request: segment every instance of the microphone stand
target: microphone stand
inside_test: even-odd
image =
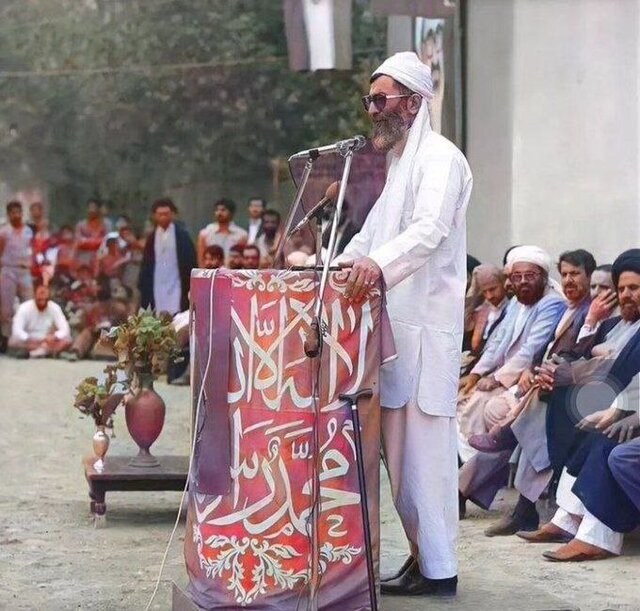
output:
[[[311,324],[311,337],[308,337],[305,343],[305,352],[308,357],[313,358],[319,356],[322,350],[322,345],[324,332],[321,319],[322,313],[323,300],[330,269],[331,262],[334,256],[336,246],[338,225],[340,220],[354,152],[352,146],[348,149],[339,153],[345,158],[345,160],[338,197],[334,208],[326,259],[322,264],[322,272],[319,290],[314,312],[314,318]]]
[[[354,150],[362,146],[355,140],[352,144],[339,147],[336,152],[342,156],[345,160],[338,197],[334,209],[326,258],[322,260],[322,235],[321,210],[316,217],[316,266],[322,261],[322,271],[319,289],[316,300],[313,319],[310,325],[310,332],[304,343],[305,354],[314,360],[322,354],[323,336],[326,332],[322,319],[323,301],[332,259],[336,248],[338,226],[341,215],[353,158]],[[320,490],[319,471],[319,407],[320,393],[316,383],[314,390],[314,453],[315,457],[312,481],[312,497],[313,501],[310,514],[311,546],[311,566],[309,583],[310,587],[309,598],[307,607],[308,611],[317,611],[320,580],[319,560],[320,548],[319,517],[322,503]],[[309,154],[296,194],[294,202],[290,210],[284,230],[277,248],[274,262],[284,262],[283,256],[284,244],[292,227],[293,219],[301,201],[314,162],[320,154],[317,150],[311,150]],[[318,359],[315,363],[318,375],[322,363]],[[290,162],[296,156],[291,156]]]
[[[304,347],[306,355],[310,358],[315,359],[321,356],[323,345],[323,339],[326,329],[322,322],[323,301],[332,259],[335,252],[338,226],[341,214],[354,153],[353,147],[339,151],[345,160],[338,197],[333,212],[330,236],[326,257],[322,263],[322,272],[319,289],[316,301],[313,320],[310,325],[310,332],[305,341]],[[316,499],[311,508],[311,555],[312,561],[310,581],[310,591],[308,605],[308,611],[318,611],[318,593],[320,581],[319,564],[320,539],[319,534],[319,517],[322,503],[320,493],[319,470],[319,405],[320,394],[319,389],[314,388],[314,453],[316,461],[314,466],[312,498]],[[322,246],[321,223],[316,219],[318,227],[316,249],[321,253]],[[315,364],[318,369],[322,366],[318,359]]]
[[[289,236],[293,223],[294,216],[298,209],[307,183],[312,170],[313,163],[319,156],[318,151],[312,151],[307,159],[302,176],[297,189],[294,201],[289,211],[284,230],[281,234],[274,258],[274,265],[281,265],[285,268],[284,261],[284,249],[285,243]],[[294,157],[292,156],[289,161]]]
[[[322,244],[323,240],[322,221],[322,211],[318,211],[314,218],[315,230],[315,256],[316,266],[323,264],[322,263]]]

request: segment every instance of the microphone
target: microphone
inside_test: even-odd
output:
[[[314,159],[322,155],[333,154],[338,153],[342,154],[346,152],[350,149],[356,151],[364,147],[366,143],[366,138],[361,135],[357,135],[351,138],[339,141],[333,144],[306,150],[296,153],[289,158],[289,162],[294,159],[310,158]]]
[[[340,185],[340,181],[332,182],[327,189],[324,196],[303,218],[287,235],[291,235],[295,233],[305,225],[329,204],[334,202],[338,195]]]

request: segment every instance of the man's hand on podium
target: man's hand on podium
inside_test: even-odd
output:
[[[359,303],[364,300],[368,293],[379,280],[382,276],[382,271],[375,261],[368,257],[363,257],[355,260],[340,262],[339,265],[342,268],[351,268],[346,287],[345,298],[351,303]]]

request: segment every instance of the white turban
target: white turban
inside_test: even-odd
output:
[[[395,54],[384,61],[377,70],[373,71],[372,78],[381,75],[385,75],[390,77],[427,99],[433,98],[433,88],[430,67],[423,63],[418,57],[415,52],[401,52]]]
[[[551,258],[548,253],[538,246],[528,245],[514,247],[509,253],[507,257],[507,266],[512,267],[514,263],[523,262],[534,264],[540,267],[547,273],[549,273],[551,266]]]

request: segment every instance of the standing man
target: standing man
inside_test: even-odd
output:
[[[52,238],[48,220],[45,215],[42,202],[37,201],[30,204],[29,209],[30,222],[28,224],[33,233],[32,246],[32,275],[34,279],[43,280],[47,285],[53,275],[54,267],[53,263],[49,259],[49,251],[52,245]]]
[[[152,207],[152,213],[155,229],[148,237],[144,249],[139,280],[139,288],[141,295],[141,306],[145,308],[150,307],[157,312],[165,311],[173,315],[179,312],[187,310],[189,306],[188,296],[191,270],[196,266],[196,258],[194,246],[187,231],[174,222],[178,210],[171,199],[160,199],[155,201]]]
[[[35,234],[39,231],[44,229],[49,230],[49,222],[45,215],[45,211],[42,202],[36,201],[29,204],[29,220],[28,225]]]
[[[273,266],[275,253],[281,236],[281,218],[279,212],[275,210],[267,209],[263,214],[261,233],[253,244],[259,248],[261,256],[261,267],[265,268],[269,268]]]
[[[101,215],[101,207],[100,202],[96,199],[90,199],[87,203],[87,218],[77,223],[76,228],[76,253],[78,265],[86,264],[92,267],[94,263],[97,252],[108,232],[108,228]]]
[[[198,263],[200,267],[204,267],[204,252],[207,247],[213,245],[217,245],[223,248],[226,257],[228,257],[230,249],[237,244],[246,245],[248,235],[246,231],[233,222],[236,208],[235,204],[232,200],[223,198],[217,201],[214,205],[214,213],[216,222],[211,223],[201,230],[198,239],[197,247],[198,257]]]
[[[248,200],[247,210],[249,222],[248,227],[248,235],[247,244],[254,244],[260,233],[262,228],[263,214],[266,208],[266,201],[262,198],[255,197]]]
[[[17,296],[21,303],[33,297],[33,283],[31,273],[33,231],[23,221],[23,209],[21,203],[17,201],[10,201],[6,207],[8,223],[0,228],[0,352],[6,351],[7,341],[10,336],[14,305]]]
[[[411,51],[390,56],[372,75],[370,93],[362,100],[373,124],[372,143],[377,150],[390,153],[390,166],[384,189],[359,232],[351,241],[340,258],[344,267],[351,267],[345,296],[356,303],[365,297],[367,289],[383,278],[386,284],[388,308],[399,358],[381,369],[381,393],[383,444],[395,504],[410,544],[411,554],[396,576],[382,582],[382,593],[390,595],[455,595],[457,587],[457,564],[456,549],[458,522],[456,401],[461,354],[466,276],[466,228],[465,215],[472,188],[472,173],[462,153],[451,143],[431,129],[429,111],[432,88],[430,69]]]

